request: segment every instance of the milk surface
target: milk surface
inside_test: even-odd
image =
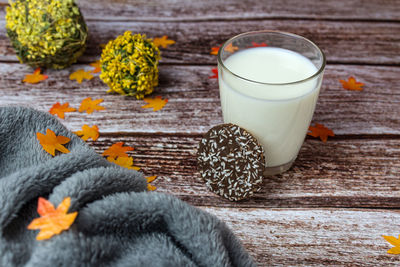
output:
[[[224,117],[224,121],[236,124],[247,130],[256,137],[265,149],[266,162],[268,167],[279,166],[293,161],[296,157],[306,135],[314,110],[318,96],[322,78],[316,78],[299,83],[293,83],[307,78],[319,71],[310,60],[295,52],[280,48],[264,47],[257,47],[244,50],[233,54],[224,61],[224,65],[229,71],[223,70],[222,66],[219,66],[219,80],[221,103]],[[235,75],[246,78],[240,78]],[[277,85],[282,83],[286,85]]]

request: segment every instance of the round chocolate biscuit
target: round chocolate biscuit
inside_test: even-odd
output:
[[[265,169],[265,161],[263,148],[252,135],[242,128],[233,124],[224,124],[213,127],[208,131],[200,142],[197,157],[199,171],[208,188],[213,192],[232,201],[237,201],[251,196],[254,192],[259,190],[263,180],[263,173]]]

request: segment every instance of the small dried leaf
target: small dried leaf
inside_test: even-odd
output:
[[[113,144],[111,147],[104,151],[102,155],[112,157],[110,158],[115,159],[118,157],[129,157],[126,153],[127,151],[131,151],[135,149],[133,147],[125,146],[125,147],[123,146],[124,142],[120,142]]]
[[[230,43],[223,49],[228,52],[233,53],[239,49],[237,46],[233,46],[233,45],[234,44]]]
[[[153,181],[158,177],[156,176],[148,176],[150,177],[146,177],[147,182],[149,183]]]
[[[400,234],[398,239],[392,236],[384,236],[383,234],[383,238],[388,242],[394,246],[394,247],[388,250],[387,253],[392,254],[400,254]]]
[[[27,228],[31,230],[35,230],[40,229],[40,231],[36,238],[38,240],[42,240],[51,238],[54,235],[60,234],[63,230],[68,230],[74,221],[78,213],[79,212],[67,213],[70,206],[71,197],[66,197],[59,206],[55,209],[53,205],[47,200],[43,198],[39,197],[37,211],[41,217],[35,219],[29,224]]]
[[[54,205],[50,202],[43,198],[39,197],[38,202],[38,204],[37,211],[40,216],[45,216],[47,214],[55,211],[55,209]]]
[[[324,142],[326,142],[329,136],[333,137],[334,136],[334,132],[330,129],[321,124],[316,123],[315,126],[309,126],[309,131],[307,134],[314,137],[320,137],[320,139]]]
[[[90,96],[82,101],[78,111],[81,112],[81,113],[86,111],[89,114],[96,110],[98,111],[100,110],[104,110],[105,108],[101,106],[98,105],[102,102],[103,102],[103,99],[100,99],[92,100]]]
[[[239,48],[237,46],[233,46],[232,42],[231,44],[230,42],[229,44],[225,46],[224,51],[232,53],[238,50]],[[220,49],[222,45],[221,45],[217,47],[212,47],[211,50],[210,54],[213,55],[218,55],[219,49]]]
[[[70,112],[75,112],[76,110],[75,108],[69,107],[69,103],[67,102],[61,105],[58,101],[57,103],[53,105],[49,111],[49,113],[53,115],[57,115],[59,118],[63,119],[65,118],[65,114],[63,113]]]
[[[23,80],[23,82],[28,83],[35,84],[47,79],[48,79],[48,76],[46,75],[41,74],[41,69],[39,68],[37,68],[34,72],[33,74],[27,74]]]
[[[91,127],[85,124],[83,126],[81,131],[79,131],[73,132],[79,136],[81,136],[82,139],[86,141],[90,138],[95,141],[98,139],[99,135],[99,130],[97,126],[95,125],[94,125]]]
[[[91,80],[94,76],[91,73],[91,71],[86,71],[82,69],[80,69],[78,70],[69,75],[70,80],[75,80],[79,83],[82,83],[83,79]]]
[[[131,157],[119,157],[116,159],[115,159],[112,157],[107,157],[107,160],[125,168],[136,170],[140,170],[140,168],[136,166],[133,166],[133,158]]]
[[[163,48],[167,48],[167,46],[174,44],[175,44],[175,41],[173,40],[168,39],[168,36],[165,35],[161,37],[157,37],[153,39],[153,42],[156,47],[160,47],[161,46]]]
[[[156,189],[156,187],[150,184],[147,184],[147,187],[148,191],[155,191]]]
[[[362,86],[364,86],[364,83],[358,82],[357,82],[355,78],[351,76],[352,77],[349,77],[348,81],[342,80],[338,80],[341,82],[344,89],[356,91],[361,91],[363,90]]]
[[[70,139],[69,138],[62,136],[56,136],[54,132],[52,130],[48,129],[46,131],[46,135],[43,134],[39,132],[37,132],[37,138],[42,146],[44,150],[53,156],[55,156],[55,151],[57,150],[63,153],[68,153],[70,152],[66,147],[62,146],[70,141]]]
[[[156,190],[156,187],[150,184],[153,181],[158,177],[156,176],[148,176],[150,177],[146,177],[147,183],[148,183],[147,186],[148,191],[152,191]]]
[[[213,55],[217,55],[221,46],[221,45],[217,47],[212,47],[211,50],[210,54]]]
[[[213,68],[211,71],[215,74],[211,76],[209,76],[209,79],[218,79],[218,68]]]
[[[166,104],[168,101],[168,99],[162,99],[162,97],[161,96],[157,96],[153,98],[144,98],[143,100],[149,104],[147,104],[140,107],[143,108],[153,108],[153,111],[157,111],[162,109]]]
[[[90,66],[94,67],[94,70],[91,71],[91,73],[97,73],[101,72],[101,65],[99,60],[96,61],[92,63],[90,63]]]

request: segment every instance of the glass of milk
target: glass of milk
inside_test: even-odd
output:
[[[321,85],[326,62],[325,57],[320,48],[306,38],[291,33],[272,31],[258,31],[240,34],[226,41],[219,50],[218,57],[218,65],[220,96],[224,122],[237,124],[255,136],[264,148],[267,168],[264,174],[266,176],[278,174],[288,170],[296,158],[306,135],[317,101]]]

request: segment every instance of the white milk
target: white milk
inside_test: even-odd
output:
[[[221,103],[223,112],[224,122],[237,124],[255,136],[265,149],[267,166],[272,167],[289,163],[295,159],[306,135],[316,104],[322,79],[314,79],[304,82],[285,85],[277,85],[283,83],[290,83],[303,80],[313,75],[318,71],[312,62],[305,57],[295,52],[280,48],[264,47],[247,49],[233,54],[224,61],[224,66],[232,72],[224,70],[219,66],[219,80]],[[232,74],[233,73],[252,81],[244,80]]]

